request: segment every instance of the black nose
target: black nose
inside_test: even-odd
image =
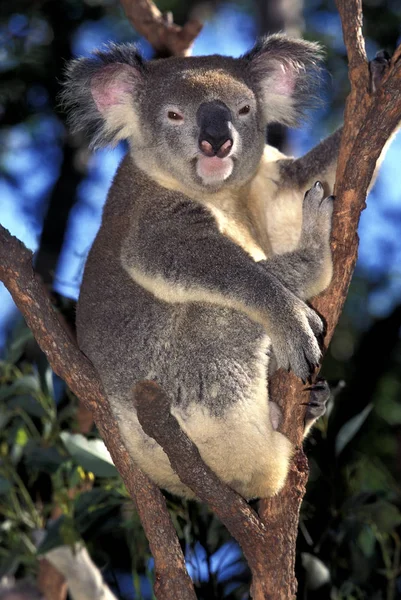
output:
[[[199,141],[199,146],[202,152],[207,156],[216,156],[223,158],[228,155],[233,145],[233,141],[229,125],[232,119],[231,113],[229,109],[223,102],[215,100],[201,104],[197,113],[197,122],[200,128]]]

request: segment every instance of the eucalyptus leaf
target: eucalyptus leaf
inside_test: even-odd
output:
[[[73,434],[66,432],[62,432],[60,436],[66,448],[72,457],[84,470],[92,472],[95,476],[104,477],[116,477],[118,473],[113,463],[109,453],[103,441],[99,439],[89,440],[80,434]]]
[[[308,590],[317,590],[326,584],[330,581],[330,572],[326,565],[316,556],[309,553],[303,552],[301,555],[302,564],[306,572],[306,584]]]
[[[376,542],[376,537],[371,527],[365,525],[361,530],[358,536],[357,541],[358,546],[366,557],[371,558],[374,554]]]
[[[12,397],[16,395],[24,394],[28,393],[37,394],[40,390],[40,382],[38,376],[33,374],[25,375],[18,378],[10,385],[0,388],[0,400],[4,400]]]
[[[345,423],[338,433],[335,444],[335,449],[337,457],[342,451],[345,447],[352,439],[358,432],[366,420],[372,410],[373,406],[370,402],[362,411]]]
[[[20,326],[17,327],[12,340],[9,344],[6,350],[6,360],[11,363],[16,363],[21,357],[25,349],[27,343],[33,340],[33,335],[30,329],[22,322]]]
[[[9,400],[7,404],[8,408],[13,410],[17,409],[21,409],[31,416],[41,418],[45,416],[46,412],[40,403],[36,398],[32,396],[27,394],[17,395]]]
[[[56,447],[45,447],[34,441],[30,440],[27,445],[24,456],[24,462],[29,471],[33,470],[46,472],[52,474],[56,472],[62,463],[69,459],[67,456],[63,456]]]
[[[36,361],[42,390],[46,396],[54,399],[53,372],[50,367],[45,355],[41,353],[41,354],[37,361]]]
[[[81,539],[76,530],[73,519],[65,515],[63,515],[50,525],[43,540],[40,544],[37,551],[38,555],[42,555],[59,546],[64,545],[72,545]]]

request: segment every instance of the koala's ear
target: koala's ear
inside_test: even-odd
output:
[[[266,123],[277,122],[291,126],[296,126],[306,110],[316,104],[316,89],[320,79],[321,62],[323,53],[319,44],[299,39],[293,39],[281,34],[276,34],[259,40],[253,49],[241,58],[247,62],[247,70],[250,75],[251,83],[261,104],[265,118]]]
[[[146,73],[146,66],[133,44],[125,44],[119,45],[111,44],[103,51],[96,51],[92,56],[72,61],[67,68],[67,75],[61,95],[61,102],[68,112],[68,122],[74,132],[83,130],[91,140],[91,147],[96,148],[111,144],[138,134],[138,120],[134,105],[135,98],[139,95]]]

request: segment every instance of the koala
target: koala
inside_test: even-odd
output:
[[[73,131],[82,130],[90,137],[93,149],[127,139],[130,148],[116,173],[104,209],[101,226],[87,260],[77,310],[77,335],[80,348],[96,367],[128,450],[140,468],[160,487],[189,499],[195,494],[179,480],[162,448],[142,431],[134,406],[133,387],[140,380],[155,380],[165,391],[171,400],[171,412],[219,478],[247,499],[273,496],[284,486],[294,448],[288,438],[278,431],[281,410],[268,399],[268,379],[273,367],[290,369],[305,382],[321,358],[322,318],[305,302],[326,288],[332,277],[330,238],[335,170],[341,134],[339,130],[302,158],[291,159],[265,143],[267,124],[275,122],[294,127],[313,101],[322,52],[318,44],[274,34],[259,41],[251,51],[237,59],[217,55],[144,61],[133,45],[113,45],[70,64],[63,94]],[[324,411],[328,386],[318,385],[306,413],[305,432]]]

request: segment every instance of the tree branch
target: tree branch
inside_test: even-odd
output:
[[[185,568],[184,559],[161,493],[133,463],[121,440],[118,429],[93,366],[78,349],[61,325],[45,291],[32,271],[30,252],[4,229],[0,227],[0,276],[12,294],[55,372],[63,378],[72,390],[94,413],[95,419],[112,457],[137,507],[155,559],[156,579],[155,593],[159,599],[177,598],[187,600],[196,598]],[[143,382],[135,389],[138,414],[144,429],[162,445],[179,477],[202,499],[208,502],[242,546],[253,573],[252,593],[255,600],[288,600],[295,597],[296,585],[294,574],[295,548],[299,511],[307,478],[307,462],[301,450],[297,450],[286,486],[279,496],[261,502],[260,520],[242,498],[221,483],[202,461],[198,451],[169,413],[167,398],[152,382]],[[332,286],[313,304],[326,319],[328,327],[326,345],[330,339],[342,308],[355,264],[358,242],[356,229],[376,162],[385,143],[401,119],[401,47],[396,50],[390,69],[377,93],[372,95],[369,89],[369,75],[361,29],[362,17],[360,1],[338,0],[350,66],[351,92],[347,100],[344,131],[337,174],[337,199],[333,221],[332,241],[334,272]],[[163,17],[150,1],[140,0],[136,3],[121,0],[136,28],[160,51],[183,56],[196,35],[188,29],[185,33]],[[281,429],[295,444],[300,444],[303,430],[303,413],[293,409],[307,398],[301,397],[305,392],[295,376],[279,373],[272,380],[270,395],[283,409],[283,425]],[[153,41],[156,30],[160,41]]]
[[[256,600],[274,600],[290,596],[279,596],[281,586],[286,589],[286,581],[282,579],[283,572],[278,565],[282,558],[276,559],[276,542],[281,534],[281,515],[286,506],[293,501],[293,497],[300,498],[299,487],[294,474],[306,472],[306,459],[302,453],[297,452],[290,476],[291,493],[280,510],[271,516],[266,526],[243,498],[223,483],[203,461],[196,446],[181,429],[177,421],[170,411],[170,402],[166,394],[154,381],[142,381],[134,387],[134,399],[139,421],[145,433],[155,439],[167,454],[172,467],[179,477],[203,502],[207,503],[241,546],[253,575],[252,597]],[[273,583],[265,574],[272,560],[277,564],[276,579]],[[289,511],[290,524],[297,528],[298,514]],[[295,561],[295,545],[287,549]],[[296,592],[296,582],[294,578],[292,594]],[[307,475],[300,488],[303,493]]]
[[[92,410],[96,423],[117,468],[135,504],[150,545],[151,552],[155,560],[155,595],[160,600],[175,598],[182,600],[196,600],[191,580],[186,571],[184,558],[163,497],[159,489],[139,469],[131,459],[121,439],[118,427],[112,414],[95,370],[91,363],[79,350],[62,325],[50,302],[49,297],[43,285],[32,269],[32,253],[5,229],[0,225],[0,279],[7,287],[53,369],[68,385],[88,409]]]
[[[171,13],[162,14],[151,0],[121,0],[124,11],[128,19],[136,30],[139,33],[148,41],[160,56],[185,56],[189,54],[193,43],[202,28],[202,24],[197,20],[189,20],[182,28],[174,23]]]
[[[255,557],[255,547],[264,539],[265,527],[256,513],[243,498],[229,487],[225,485],[203,461],[196,446],[182,430],[177,421],[170,411],[171,404],[166,394],[154,381],[142,381],[135,386],[134,393],[134,399],[137,410],[138,418],[145,433],[155,439],[167,454],[172,467],[183,483],[192,489],[201,500],[208,504],[243,548],[244,553],[251,567]]]
[[[360,0],[336,0],[341,18],[350,68],[351,92],[347,100],[344,121],[344,126],[336,179],[336,199],[332,230],[333,278],[330,287],[312,303],[314,307],[325,319],[327,324],[326,349],[332,336],[344,304],[356,261],[358,244],[357,228],[361,212],[365,206],[366,195],[380,154],[385,144],[401,120],[401,46],[395,51],[390,68],[377,92],[372,95],[369,86],[369,74],[362,33],[362,13]],[[296,592],[296,582],[294,574],[295,555],[294,550],[297,536],[299,511],[308,474],[307,461],[299,460],[297,468],[292,470],[283,491],[276,497],[261,501],[259,513],[261,518],[272,537],[266,551],[273,546],[275,551],[271,553],[263,578],[271,582],[275,590],[274,600],[287,600],[294,597]],[[305,391],[300,383],[292,374],[277,372],[270,383],[270,398],[279,404],[283,411],[283,423],[280,430],[296,444],[300,445],[303,431],[303,410],[293,410],[306,400]]]

